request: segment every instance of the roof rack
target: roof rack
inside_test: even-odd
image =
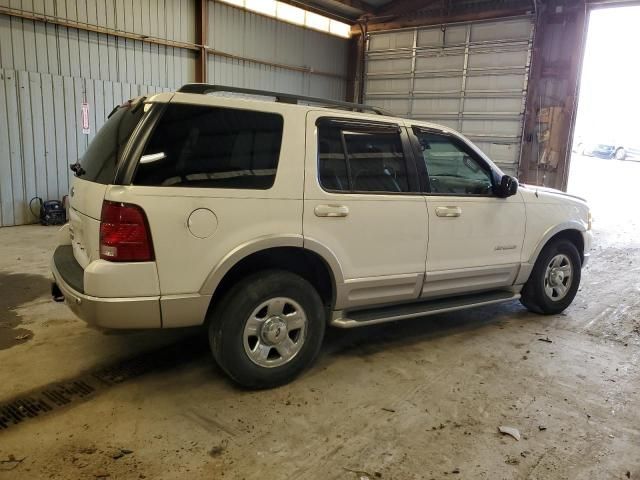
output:
[[[189,83],[184,85],[177,91],[181,93],[207,94],[215,92],[225,92],[260,96],[275,97],[277,102],[293,104],[304,103],[312,103],[330,107],[336,107],[356,111],[371,111],[379,115],[393,115],[377,107],[361,104],[349,102],[325,99],[286,93],[227,86],[202,83]]]

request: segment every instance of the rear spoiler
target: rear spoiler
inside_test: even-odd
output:
[[[119,108],[123,107],[127,107],[132,108],[132,110],[139,108],[139,106],[143,104],[147,97],[145,96],[139,96],[128,100],[128,101],[120,105],[116,105],[112,110],[107,117],[108,120]]]

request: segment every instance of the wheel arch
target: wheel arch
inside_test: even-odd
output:
[[[565,239],[573,243],[576,247],[579,253],[581,262],[584,262],[585,248],[585,243],[583,234],[586,230],[583,225],[577,222],[570,222],[556,226],[548,230],[538,244],[529,262],[533,267],[543,249],[551,242],[560,239]]]
[[[201,295],[211,295],[211,306],[233,285],[247,274],[262,270],[281,269],[300,275],[308,281],[316,288],[327,307],[331,308],[335,302],[338,285],[343,283],[342,271],[339,263],[332,252],[313,241],[309,242],[303,240],[301,236],[289,236],[285,237],[259,239],[242,246],[229,253],[211,272],[200,291]]]
[[[572,258],[577,253],[578,257],[577,262],[584,264],[584,250],[585,246],[584,229],[574,228],[562,228],[551,233],[539,247],[536,257],[530,263],[526,264],[527,270],[526,278],[522,278],[524,284],[521,293],[520,301],[528,309],[533,312],[545,315],[556,314],[567,308],[573,300],[578,290],[581,274],[581,267],[577,266],[569,280],[571,283],[565,284],[565,288],[561,291],[556,292],[557,283],[546,283],[551,282],[550,273],[552,264],[546,262],[556,259],[558,255],[558,250],[550,251],[543,263],[538,263],[547,247],[560,240],[564,240],[575,246],[577,251],[571,254]],[[560,279],[564,282],[564,277]]]

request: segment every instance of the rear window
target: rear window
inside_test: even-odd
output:
[[[133,131],[138,124],[144,113],[141,103],[134,108],[128,105],[119,107],[110,117],[100,130],[99,130],[80,161],[83,171],[80,177],[85,180],[103,184],[113,183],[116,171],[122,159],[122,153]]]
[[[135,185],[159,186],[227,188],[248,189],[268,189],[274,184],[282,140],[283,120],[279,114],[243,110],[172,103],[167,108],[155,129],[140,160],[133,181]]]

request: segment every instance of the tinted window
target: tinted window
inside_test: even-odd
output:
[[[399,132],[388,130],[371,131],[331,126],[320,126],[318,140],[320,184],[328,190],[364,192],[409,192],[406,163]]]
[[[282,139],[283,119],[278,114],[223,108],[176,104],[169,104],[153,133],[138,166],[133,183],[139,185],[252,189],[269,189],[274,183]]]
[[[132,109],[129,105],[120,107],[114,112],[103,126],[97,133],[80,162],[84,172],[79,176],[83,179],[102,184],[113,183],[117,168],[120,164],[122,153],[130,137],[143,115],[142,103]]]
[[[319,162],[319,175],[322,187],[329,190],[347,191],[351,190],[347,169],[346,159],[342,142],[340,129],[329,127],[320,127],[319,132],[318,154]]]
[[[416,132],[421,148],[430,182],[431,192],[436,193],[473,195],[475,194],[484,195],[492,193],[491,175],[484,165],[474,158],[461,142],[448,136],[424,132]]]
[[[406,166],[399,133],[377,133],[344,131],[344,133],[354,191],[370,191],[405,192],[409,190],[408,186]]]

